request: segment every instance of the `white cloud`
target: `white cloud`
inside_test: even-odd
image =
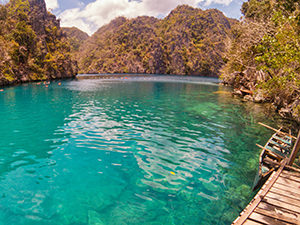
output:
[[[45,0],[47,8],[48,9],[57,9],[59,7],[58,2],[57,0]]]
[[[219,4],[227,5],[227,6],[234,0],[206,0],[205,3],[206,6],[210,6],[209,5],[214,3]]]
[[[148,0],[138,1],[118,0],[97,0],[87,5],[83,9],[75,8],[66,10],[59,15],[59,18],[61,18],[61,25],[68,27],[75,26],[89,34],[91,34],[97,30],[100,27],[108,23],[113,19],[119,16],[124,16],[128,18],[133,18],[139,16],[146,15],[151,16],[166,15],[173,9],[177,6],[183,4],[187,4],[196,7],[198,3],[202,2],[206,5],[213,3],[225,4],[227,5],[233,0]],[[47,0],[47,2],[54,2],[51,0]]]

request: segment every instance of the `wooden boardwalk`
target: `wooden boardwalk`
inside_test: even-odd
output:
[[[277,225],[296,224],[300,225],[300,170],[294,168],[287,165],[287,160],[284,161],[278,170],[273,173],[255,197],[251,202],[244,210],[240,215],[233,223],[233,225],[270,225]]]

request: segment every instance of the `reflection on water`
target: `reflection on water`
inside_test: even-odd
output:
[[[5,118],[0,121],[0,224],[77,224],[157,224],[229,224],[238,214],[251,198],[250,188],[256,171],[258,151],[254,146],[256,142],[263,143],[270,133],[263,128],[258,127],[256,122],[261,121],[271,124],[276,122],[266,119],[263,107],[254,104],[244,103],[232,97],[227,88],[214,85],[201,84],[194,77],[192,81],[177,83],[149,78],[145,80],[132,79],[115,81],[88,80],[63,82],[61,86],[54,82],[47,88],[43,85],[36,84],[7,88],[0,95],[1,118]]]

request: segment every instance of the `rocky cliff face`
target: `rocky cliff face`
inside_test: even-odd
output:
[[[0,45],[2,53],[0,57],[0,85],[6,85],[21,82],[71,77],[77,74],[77,65],[75,61],[71,59],[70,50],[70,46],[63,34],[59,22],[56,17],[47,11],[44,0],[11,0],[5,5],[0,6]]]
[[[162,20],[145,16],[132,19],[121,17],[114,20],[109,24],[100,28],[96,33],[85,41],[81,46],[76,56],[81,72],[86,73],[156,73],[169,74],[218,76],[219,70],[224,63],[222,59],[222,55],[225,50],[225,46],[224,41],[229,34],[231,27],[236,21],[225,17],[219,10],[205,10],[197,9],[184,5],[182,5],[173,10],[167,17]]]
[[[66,36],[68,40],[71,45],[71,48],[72,52],[80,50],[79,49],[79,48],[85,40],[86,41],[89,37],[90,36],[86,33],[75,27],[63,27],[62,29]]]

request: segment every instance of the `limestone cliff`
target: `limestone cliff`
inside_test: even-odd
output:
[[[75,27],[62,27],[63,32],[66,34],[68,40],[71,45],[71,49],[74,53],[74,51],[78,51],[82,43],[89,38],[89,35],[86,33]]]
[[[132,19],[121,17],[117,18],[107,25],[102,27],[82,44],[76,55],[81,72],[86,73],[153,73],[168,74],[218,76],[219,70],[224,63],[222,57],[225,50],[225,46],[224,42],[226,38],[230,33],[231,26],[238,21],[227,18],[219,11],[215,9],[205,10],[197,9],[186,5],[182,5],[173,10],[166,18],[160,19],[144,16]]]
[[[53,15],[47,11],[44,0],[11,0],[5,5],[0,5],[0,85],[4,85],[28,81],[54,79],[59,78],[72,77],[77,74],[77,65],[75,61],[71,59],[70,52],[70,46],[65,37],[60,26],[59,20]]]

